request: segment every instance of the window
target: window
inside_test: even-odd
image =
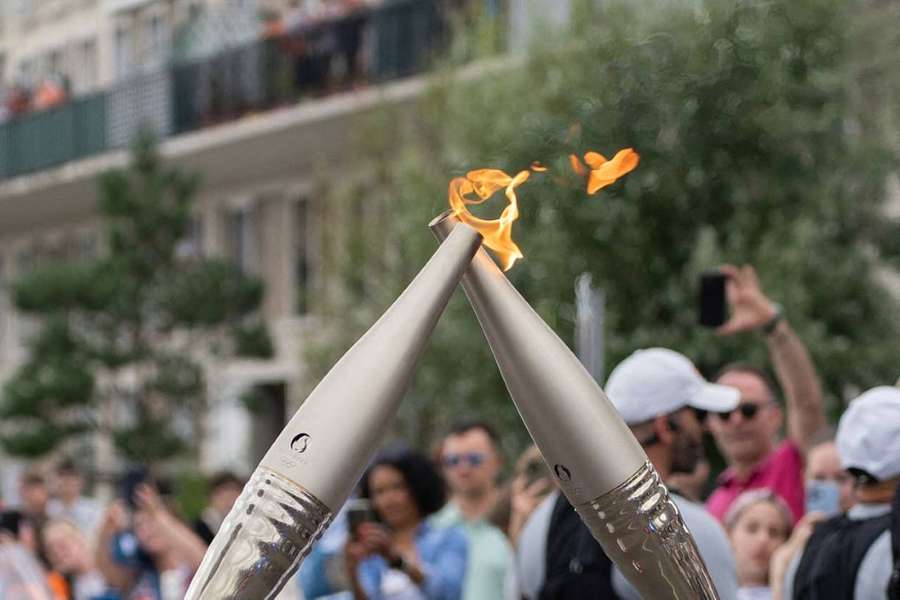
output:
[[[99,255],[99,243],[98,234],[95,232],[89,232],[79,237],[79,241],[78,256],[79,260],[85,261],[97,258]]]
[[[36,72],[36,63],[34,59],[23,59],[18,66],[18,76],[21,83],[27,87],[33,87],[35,84],[37,79]]]
[[[295,204],[294,231],[294,247],[296,298],[296,313],[302,315],[307,314],[309,310],[310,256],[310,229],[309,206],[307,201],[302,199]]]
[[[49,53],[47,61],[47,69],[45,75],[52,76],[60,76],[66,73],[66,69],[65,68],[63,54],[61,50],[54,50]]]
[[[15,278],[19,279],[31,272],[36,266],[36,255],[33,249],[29,248],[18,251],[16,258]],[[27,343],[37,330],[37,324],[35,319],[19,313],[15,322],[17,327],[17,336],[19,343],[23,345]]]
[[[189,5],[188,14],[189,21],[193,21],[199,18],[202,14],[204,10],[204,7],[201,2],[193,2]]]
[[[169,26],[165,18],[161,15],[156,14],[152,17],[148,24],[147,41],[147,63],[150,65],[159,65],[165,62],[168,57],[168,50],[170,46],[170,41]]]
[[[16,277],[21,277],[29,273],[35,266],[34,254],[29,248],[18,252],[16,259]]]
[[[98,81],[98,57],[96,40],[90,39],[80,43],[79,56],[79,72],[77,78],[76,86],[76,91],[80,93],[89,92],[96,88]]]
[[[255,261],[257,250],[257,238],[255,230],[255,222],[253,210],[248,209],[241,209],[230,214],[228,229],[228,239],[229,258],[241,271],[252,272],[255,268]]]
[[[25,17],[29,16],[33,13],[34,9],[34,0],[13,0],[13,10],[15,14],[21,17]]]
[[[4,360],[5,351],[4,340],[8,339],[7,334],[7,320],[9,312],[9,301],[8,297],[4,256],[0,254],[0,363]]]
[[[202,224],[199,218],[192,218],[188,225],[185,235],[178,242],[176,246],[176,255],[179,260],[187,260],[203,257],[203,245]]]
[[[120,28],[116,30],[115,39],[115,70],[117,78],[123,78],[130,74],[133,64],[133,53],[132,40],[128,31],[124,28]]]

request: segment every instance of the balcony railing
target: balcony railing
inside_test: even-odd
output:
[[[195,61],[173,63],[154,72],[141,73],[117,83],[111,88],[90,96],[75,98],[55,108],[18,117],[0,125],[0,179],[23,175],[126,146],[140,128],[149,126],[163,138],[234,120],[248,115],[368,84],[375,84],[423,72],[444,46],[449,28],[445,16],[445,0],[392,0],[375,9],[340,19],[258,40]],[[370,41],[363,49],[362,39]]]

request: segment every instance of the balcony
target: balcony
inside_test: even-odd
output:
[[[195,131],[332,94],[391,81],[423,72],[446,43],[448,24],[443,17],[443,0],[392,0],[376,8],[333,21],[263,37],[243,45],[231,47],[200,59],[176,61],[155,71],[139,73],[97,94],[76,98],[54,108],[16,117],[0,125],[0,180],[26,175],[126,146],[140,128],[150,126],[163,138]],[[363,33],[370,43],[354,50],[354,37]]]

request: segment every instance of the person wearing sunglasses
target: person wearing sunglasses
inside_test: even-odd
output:
[[[498,482],[502,464],[498,435],[491,425],[483,421],[467,420],[454,424],[441,443],[440,460],[450,491],[450,499],[443,509],[431,519],[438,526],[457,526],[465,532],[469,546],[469,562],[463,587],[463,600],[491,600],[503,597],[504,584],[512,565],[512,549],[506,537],[500,529],[490,522],[489,516],[501,500],[503,494]]]
[[[692,473],[704,455],[702,417],[706,411],[729,411],[737,405],[739,394],[736,389],[707,382],[686,356],[668,349],[652,348],[635,352],[613,370],[605,387],[606,393],[647,454],[662,479],[667,482],[673,473]],[[613,565],[565,497],[555,490],[532,514],[524,526],[516,550],[516,593],[527,600],[593,600],[597,598],[616,598],[624,600],[640,600],[641,595]],[[735,564],[729,542],[722,526],[699,504],[688,500],[674,489],[669,490],[694,538],[715,584],[721,600],[736,600],[738,588]]]
[[[736,267],[727,265],[720,268],[726,276],[726,294],[730,309],[730,319],[717,331],[726,336],[752,331],[764,337],[777,378],[784,393],[785,407],[784,412],[776,401],[776,387],[764,370],[750,364],[734,363],[723,368],[715,381],[738,389],[742,396],[736,409],[711,414],[707,424],[728,467],[719,477],[716,488],[707,502],[707,509],[721,521],[736,498],[748,490],[766,488],[778,494],[790,508],[795,522],[803,515],[805,506],[804,467],[806,454],[826,425],[821,389],[815,368],[803,343],[787,322],[780,308],[763,293],[753,266]],[[777,439],[786,420],[786,437],[780,444]]]

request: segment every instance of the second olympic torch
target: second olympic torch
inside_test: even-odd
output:
[[[481,236],[469,227],[457,227],[392,306],[340,360],[320,382],[265,455],[218,532],[187,592],[186,600],[269,600],[277,595],[350,494],[395,415],[431,333],[464,272],[481,243]]]
[[[713,582],[680,513],[647,456],[602,390],[565,344],[522,297],[484,250],[477,253],[461,283],[477,316],[512,399],[559,486],[606,553],[645,599],[713,600],[718,598]],[[443,239],[460,225],[449,212],[435,219],[430,226],[438,238]]]

